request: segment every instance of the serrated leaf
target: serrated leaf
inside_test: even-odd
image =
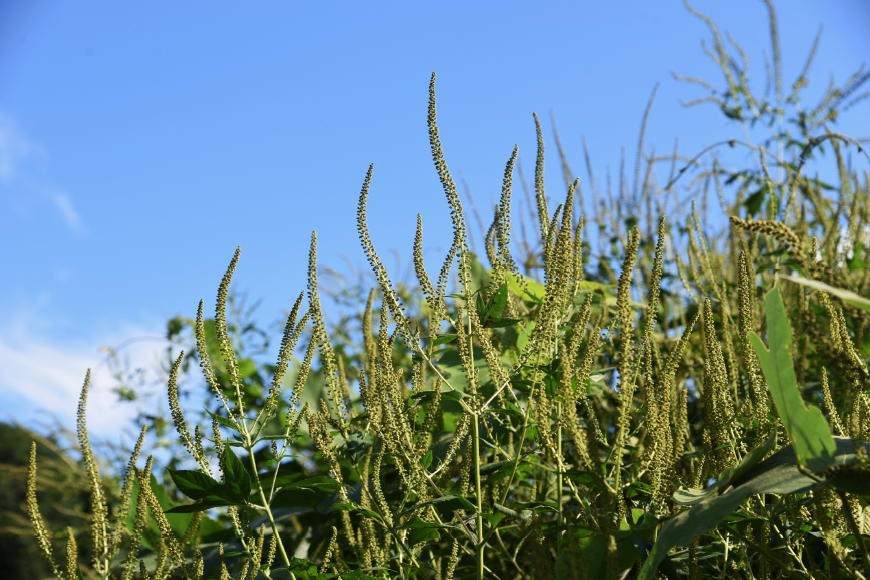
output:
[[[225,497],[232,497],[239,503],[245,503],[251,491],[251,479],[247,470],[228,444],[224,451],[224,468],[225,484],[228,489],[228,493]]]
[[[433,454],[430,449],[420,460],[420,464],[424,469],[428,469],[431,464],[433,458]]]
[[[178,489],[185,495],[192,499],[202,499],[210,495],[214,495],[219,496],[222,489],[223,485],[207,474],[201,471],[187,470],[176,470],[167,468],[173,481]]]

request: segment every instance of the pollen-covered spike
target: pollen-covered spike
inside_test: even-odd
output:
[[[428,124],[429,128],[430,146],[434,162],[451,211],[454,233],[453,242],[439,280],[439,293],[446,287],[447,279],[452,261],[458,254],[459,258],[459,279],[462,286],[466,288],[470,280],[470,275],[467,257],[469,252],[464,212],[452,177],[449,172],[445,159],[437,125],[437,118],[435,88],[435,73],[433,72],[430,83],[429,94]]]
[[[238,365],[229,334],[226,315],[226,309],[229,289],[233,274],[239,259],[241,250],[239,245],[236,250],[229,266],[223,278],[219,287],[216,305],[215,326],[215,332],[222,354],[227,366],[227,373],[236,392],[240,413],[244,412],[241,396],[243,387],[239,372]]]
[[[536,127],[537,141],[537,151],[535,175],[535,197],[536,199],[542,240],[547,240],[549,233],[549,229],[547,221],[549,214],[545,195],[544,180],[544,169],[545,149],[541,125],[536,113],[533,114]]]
[[[26,503],[31,523],[37,543],[46,561],[56,577],[61,577],[62,575],[55,562],[52,548],[47,530],[43,519],[40,513],[36,493],[37,466],[36,457],[36,442],[32,442],[28,467],[26,490]]]
[[[108,553],[108,539],[106,535],[108,510],[97,463],[90,444],[86,422],[86,414],[87,398],[92,372],[88,369],[82,388],[79,403],[77,417],[77,429],[80,448],[90,487],[92,518],[91,523],[92,547],[92,562],[95,569],[99,570],[103,568],[102,558]]]

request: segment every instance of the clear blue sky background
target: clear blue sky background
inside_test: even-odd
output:
[[[368,214],[376,245],[390,268],[389,247],[409,258],[417,213],[422,213],[431,270],[449,244],[449,214],[430,156],[426,124],[427,87],[431,71],[437,71],[441,135],[451,171],[462,171],[482,210],[499,190],[505,163],[515,143],[530,176],[535,152],[533,110],[543,118],[549,151],[548,184],[555,195],[564,189],[548,116],[553,109],[567,154],[586,187],[581,136],[586,137],[598,175],[617,170],[623,145],[632,169],[642,113],[654,84],[661,82],[647,131],[647,144],[669,153],[676,137],[687,155],[717,140],[742,136],[710,105],[685,111],[678,102],[704,95],[700,88],[675,82],[669,72],[705,77],[722,87],[722,78],[699,44],[710,32],[676,0],[605,2],[299,2],[7,0],[0,2],[0,239],[5,250],[0,300],[0,400],[6,414],[31,423],[47,411],[71,426],[84,369],[98,365],[100,345],[115,345],[133,336],[160,336],[167,318],[179,313],[192,317],[201,297],[212,310],[217,285],[237,244],[244,249],[236,277],[239,287],[264,300],[258,315],[265,324],[277,318],[304,287],[310,230],[318,230],[321,263],[345,269],[342,255],[364,267],[355,226],[356,203],[367,165],[376,164]],[[779,1],[786,84],[798,75],[820,24],[826,27],[806,95],[813,104],[832,74],[841,82],[870,56],[870,1]],[[763,50],[770,52],[767,13],[761,1],[696,2],[745,47],[752,61],[751,77],[764,90]],[[95,377],[91,426],[108,435],[131,412],[113,404],[108,373],[103,366]],[[858,107],[843,117],[838,127],[863,138],[870,132],[870,106]],[[133,365],[149,365],[160,342],[131,346]]]

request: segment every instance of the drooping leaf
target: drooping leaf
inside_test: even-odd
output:
[[[817,472],[823,471],[832,465],[835,446],[828,423],[819,409],[815,407],[806,408],[800,394],[790,353],[791,334],[785,309],[778,287],[774,287],[765,297],[769,351],[756,333],[750,333],[750,340],[757,355],[777,410],[796,450],[802,464]]]
[[[638,580],[652,580],[659,564],[674,546],[687,545],[697,536],[704,534],[715,528],[740,508],[745,500],[756,494],[767,493],[783,495],[803,492],[828,485],[840,490],[861,495],[870,494],[870,484],[857,476],[848,474],[836,475],[825,480],[815,478],[800,469],[793,445],[789,445],[755,466],[742,476],[733,489],[723,494],[707,493],[704,498],[690,509],[680,512],[666,522],[659,532],[654,546],[639,573]],[[852,439],[837,437],[835,441],[834,465],[839,466],[848,463],[857,463]],[[870,442],[856,442],[866,450],[870,450]]]
[[[724,492],[731,486],[738,485],[742,477],[760,462],[774,447],[776,440],[776,430],[773,430],[764,444],[754,449],[742,459],[738,465],[728,468],[720,474],[716,484],[706,489],[678,489],[673,496],[674,501],[681,505],[694,505],[703,500],[706,496],[718,491],[719,495]]]
[[[208,413],[211,418],[216,420],[220,424],[225,426],[234,431],[239,432],[239,428],[234,422],[229,419],[213,413],[204,407],[205,411]]]
[[[437,528],[442,527],[441,525],[433,522],[427,522],[416,516],[401,527],[404,529],[409,529],[407,540],[408,544],[412,546],[424,541],[428,541],[432,540],[436,541],[440,539],[440,534]]]
[[[331,506],[331,509],[336,509],[344,511],[348,511],[362,514],[368,517],[383,521],[381,515],[374,511],[362,508],[354,504],[350,503],[338,503]]]
[[[827,292],[839,298],[844,302],[854,307],[870,313],[870,299],[865,298],[853,292],[833,287],[819,281],[807,279],[802,277],[788,276],[784,276],[778,279],[795,283],[818,290]]]
[[[470,513],[476,511],[475,506],[467,499],[461,496],[449,494],[445,495],[430,501],[414,505],[408,509],[403,513],[408,513],[431,506],[447,511],[463,509]]]

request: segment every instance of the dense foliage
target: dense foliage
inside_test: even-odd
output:
[[[724,90],[694,78],[711,93],[697,102],[712,102],[734,123],[770,129],[758,143],[725,140],[694,157],[644,155],[641,137],[633,189],[623,179],[617,193],[599,191],[590,172],[593,211],[584,217],[581,187],[562,155],[565,187],[554,210],[544,189],[544,138],[537,117],[538,149],[535,176],[517,236],[511,218],[516,149],[508,157],[498,207],[482,237],[482,256],[471,253],[464,209],[443,153],[436,118],[434,74],[430,86],[429,131],[432,154],[452,214],[453,243],[434,281],[423,263],[423,217],[413,244],[416,284],[394,284],[375,249],[365,215],[374,171],[366,174],[359,199],[357,230],[376,283],[367,293],[352,284],[340,297],[361,311],[335,328],[324,322],[314,235],[311,239],[307,297],[301,293],[287,318],[276,365],[262,365],[238,352],[250,326],[228,322],[227,303],[238,250],[220,284],[214,319],[206,319],[201,301],[196,320],[173,319],[169,334],[180,338],[191,327],[193,347],[173,360],[167,381],[172,422],[190,461],[156,474],[153,459],[139,460],[145,428],[116,494],[107,500],[84,422],[88,379],[79,408],[79,440],[91,497],[90,558],[83,557],[71,532],[65,557],[55,556],[37,505],[35,450],[27,499],[35,533],[57,578],[501,578],[617,579],[629,577],[866,578],[870,568],[870,465],[870,395],[866,360],[870,355],[868,284],[870,179],[850,166],[849,150],[870,162],[859,142],[829,130],[838,113],[864,97],[856,91],[870,76],[859,73],[841,87],[831,86],[817,106],[806,108],[800,98],[813,55],[788,95],[783,94],[774,10],[769,3],[775,51],[767,96],[752,93],[742,48],[730,56],[715,26],[703,15],[715,38],[710,54],[725,74]],[[203,424],[193,424],[179,401],[179,379],[195,360],[213,396]],[[715,153],[735,146],[747,150],[746,166],[726,171]],[[836,181],[807,176],[807,167],[830,159]],[[656,166],[671,169],[665,188],[655,186]],[[721,220],[706,203],[711,188],[721,202]],[[709,237],[703,217],[722,226],[722,236]],[[302,361],[291,356],[302,345]]]

